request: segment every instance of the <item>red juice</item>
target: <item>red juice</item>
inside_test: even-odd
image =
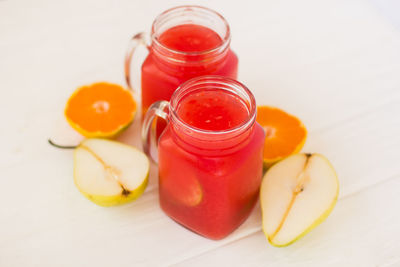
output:
[[[229,43],[224,49],[224,40],[213,30],[207,27],[195,24],[182,24],[170,28],[161,33],[156,39],[159,42],[153,42],[149,53],[142,66],[142,111],[144,115],[148,108],[153,103],[160,100],[169,100],[172,94],[180,84],[194,77],[211,74],[224,76],[236,79],[238,61],[237,56],[229,49]]]
[[[242,102],[239,97],[229,93],[223,94],[219,94],[215,91],[211,90],[205,90],[194,93],[187,97],[183,98],[180,102],[178,109],[178,116],[184,121],[193,127],[205,130],[215,130],[213,131],[227,130],[240,125],[248,118],[248,111],[244,103],[240,103]]]
[[[251,106],[255,106],[255,102],[251,104],[244,100],[238,95],[227,90],[208,87],[191,92],[181,98],[174,108],[174,114],[180,122],[172,118],[159,140],[159,186],[160,204],[163,210],[174,220],[193,231],[212,239],[221,239],[238,227],[248,216],[257,200],[262,174],[262,159],[263,145],[265,136],[262,127],[255,120]]]
[[[160,35],[159,40],[162,44],[169,48],[177,51],[188,52],[199,52],[208,50],[213,49],[221,45],[222,41],[221,37],[217,33],[210,29],[206,27],[200,25],[192,24],[185,24],[181,25],[175,26],[167,30]]]

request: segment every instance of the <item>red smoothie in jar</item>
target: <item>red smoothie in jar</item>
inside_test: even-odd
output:
[[[259,187],[261,182],[263,161],[262,156],[265,135],[263,129],[255,120],[255,101],[249,90],[236,81],[219,77],[208,76],[194,79],[181,86],[171,99],[168,125],[159,139],[159,184],[160,204],[162,208],[169,216],[182,225],[199,234],[212,239],[220,239],[226,236],[234,230],[247,218],[258,198]]]
[[[180,7],[169,10],[160,15],[153,24],[152,31],[152,41],[149,47],[149,53],[142,66],[142,111],[144,115],[148,108],[153,103],[160,100],[168,100],[179,85],[188,80],[195,77],[205,75],[219,75],[237,79],[238,57],[230,50],[230,32],[229,27],[224,18],[214,11],[200,7],[189,7]]]

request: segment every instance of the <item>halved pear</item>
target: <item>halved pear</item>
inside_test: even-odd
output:
[[[114,141],[93,138],[84,140],[75,150],[74,155],[74,180],[77,187],[82,194],[95,203],[101,206],[111,206],[126,203],[135,199],[143,193],[147,185],[150,165],[148,158],[145,154],[133,147]]]
[[[300,238],[322,222],[331,212],[337,200],[339,189],[339,185],[336,173],[329,161],[323,156],[319,154],[295,154],[273,165],[265,175],[263,179],[260,191],[260,195],[263,223],[262,222],[263,230],[270,243],[275,246],[287,246]]]

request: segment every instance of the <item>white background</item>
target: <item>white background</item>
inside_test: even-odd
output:
[[[181,1],[123,0],[30,1],[0,0],[0,93],[1,151],[0,158],[0,266],[315,266],[400,266],[400,4],[395,1],[362,0],[244,1],[223,0],[186,2]],[[239,79],[254,92],[258,103],[280,107],[302,119],[310,132],[304,151],[322,153],[330,159],[339,174],[340,194],[337,206],[326,221],[302,239],[287,248],[275,248],[269,245],[261,230],[260,210],[258,205],[249,219],[233,234],[221,241],[211,241],[190,232],[169,219],[158,207],[156,166],[152,168],[150,184],[142,197],[135,202],[120,207],[102,208],[85,199],[74,186],[72,176],[72,151],[57,150],[45,143],[49,136],[62,143],[71,143],[81,138],[65,124],[62,113],[66,100],[73,90],[81,85],[102,80],[123,84],[123,59],[128,40],[135,32],[148,31],[155,16],[167,8],[195,2],[221,12],[230,23],[232,31],[232,47],[240,59]],[[139,120],[119,139],[138,147]]]

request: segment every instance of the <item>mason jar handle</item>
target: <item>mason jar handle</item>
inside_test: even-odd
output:
[[[125,77],[127,85],[130,90],[134,91],[131,82],[131,78],[130,74],[131,70],[131,62],[134,52],[135,54],[136,49],[139,45],[143,45],[144,46],[149,50],[148,39],[148,34],[144,32],[140,32],[133,36],[129,42],[128,48],[125,57],[124,67],[125,73]]]
[[[157,101],[151,105],[145,115],[142,126],[142,136],[143,150],[154,162],[158,163],[158,152],[154,157],[151,152],[153,144],[157,143],[155,139],[156,131],[155,132],[156,127],[153,127],[153,122],[156,116],[162,118],[168,122],[168,115],[167,111],[169,107],[169,101]]]

